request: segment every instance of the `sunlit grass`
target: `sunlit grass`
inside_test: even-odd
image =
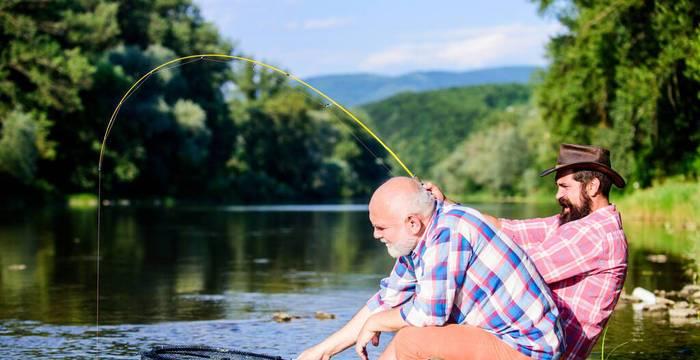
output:
[[[97,207],[98,201],[96,195],[88,193],[83,193],[79,194],[73,194],[68,197],[68,206],[71,208],[93,208]]]
[[[616,202],[620,210],[626,217],[648,221],[660,221],[683,225],[691,230],[695,230],[699,226],[700,214],[700,182],[673,179],[647,189],[639,190],[628,195]]]

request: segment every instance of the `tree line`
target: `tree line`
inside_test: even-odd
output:
[[[400,150],[414,158],[419,173],[440,183],[451,193],[465,195],[483,192],[491,196],[528,196],[534,193],[550,193],[552,183],[538,178],[537,173],[555,164],[559,143],[595,144],[611,149],[613,166],[631,183],[627,190],[647,187],[671,177],[695,181],[700,173],[700,3],[691,0],[669,1],[635,0],[600,1],[570,1],[534,0],[543,15],[557,18],[565,28],[547,44],[548,67],[536,74],[531,84],[531,92],[511,86],[484,87],[476,89],[453,89],[424,94],[407,94],[368,107],[375,120],[393,124],[400,119],[405,128],[395,140]],[[505,105],[492,107],[489,98],[500,99]]]
[[[369,142],[365,135],[345,125],[341,114],[280,76],[250,64],[204,61],[167,68],[152,75],[122,107],[108,142],[103,165],[103,188],[108,197],[209,199],[219,201],[260,201],[364,196],[386,173],[386,169],[353,138]],[[98,150],[109,118],[121,95],[141,76],[158,65],[177,57],[201,53],[242,54],[200,15],[199,9],[188,0],[129,0],[108,2],[87,0],[28,1],[10,0],[0,3],[0,127],[0,197],[3,201],[59,199],[67,194],[96,191]]]
[[[557,18],[565,29],[550,40],[547,49],[550,64],[528,85],[492,85],[403,94],[355,109],[362,119],[367,120],[418,176],[444,183],[448,191],[460,193],[479,192],[500,195],[527,195],[547,186],[536,173],[554,163],[558,144],[565,142],[598,144],[612,149],[614,165],[634,187],[648,187],[656,181],[675,176],[697,179],[700,167],[700,5],[694,0],[665,0],[568,1],[534,0],[543,15]],[[368,136],[339,111],[280,76],[250,64],[208,61],[199,62],[171,67],[152,75],[124,105],[108,143],[104,166],[104,189],[109,197],[202,199],[251,202],[365,197],[390,171],[402,172]],[[172,58],[198,53],[244,54],[219,33],[189,0],[128,0],[107,2],[90,0],[24,1],[10,0],[0,3],[0,151],[0,201],[55,199],[72,193],[95,192],[98,154],[107,119],[123,92],[146,71]]]

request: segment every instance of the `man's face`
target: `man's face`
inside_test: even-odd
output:
[[[403,219],[399,216],[392,214],[387,211],[377,210],[373,210],[370,206],[370,221],[373,227],[373,236],[386,245],[389,255],[395,258],[407,255],[414,249],[417,243],[418,239],[415,235],[411,234],[410,229],[409,219]]]
[[[575,180],[572,172],[562,174],[557,174],[556,185],[557,183],[557,191],[556,198],[562,208],[559,220],[560,225],[583,218],[591,213],[591,206],[592,200],[585,191],[583,184]]]

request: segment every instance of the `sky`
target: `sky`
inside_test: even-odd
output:
[[[281,67],[297,76],[306,77],[331,74],[372,73],[386,75],[397,75],[415,71],[439,70],[462,71],[509,65],[546,65],[545,46],[550,37],[562,31],[561,25],[555,20],[538,15],[536,5],[526,0],[453,1],[379,0],[332,1],[300,0],[194,0],[205,19],[216,24],[222,35],[236,45],[235,52]]]

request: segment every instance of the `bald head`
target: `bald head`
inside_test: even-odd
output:
[[[429,218],[434,210],[434,199],[427,190],[425,190],[417,180],[407,177],[395,177],[390,179],[380,186],[374,193],[369,203],[370,212],[377,212],[399,217],[404,218],[410,215],[416,215]]]
[[[419,240],[425,231],[435,208],[435,202],[429,192],[423,188],[421,184],[414,179],[406,177],[396,177],[389,180],[379,187],[372,196],[369,206],[369,215],[373,228],[373,236],[385,244],[390,255],[396,257],[407,255],[416,247]]]

